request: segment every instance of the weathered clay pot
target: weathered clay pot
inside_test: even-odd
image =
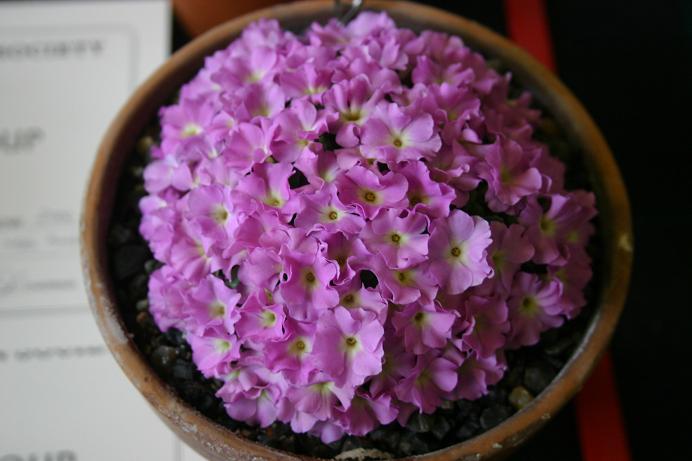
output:
[[[442,450],[416,457],[421,460],[463,460],[496,459],[504,457],[552,417],[580,388],[607,345],[623,307],[628,285],[632,256],[632,240],[629,204],[620,174],[609,149],[599,130],[579,102],[557,78],[527,54],[504,38],[476,23],[442,11],[413,3],[392,1],[368,1],[368,8],[386,10],[398,24],[418,30],[433,29],[459,35],[471,46],[488,56],[500,59],[554,116],[585,156],[585,163],[594,177],[603,243],[597,309],[583,340],[570,360],[552,383],[529,405],[498,426],[474,438]],[[204,56],[227,45],[249,23],[260,18],[276,18],[288,29],[299,31],[315,20],[325,21],[333,14],[331,2],[299,2],[262,10],[221,25],[195,40],[172,57],[136,91],[114,120],[102,142],[93,169],[85,201],[81,236],[84,271],[93,312],[108,346],[123,370],[168,426],[197,451],[212,460],[275,460],[302,459],[295,455],[278,451],[244,439],[206,418],[176,396],[147,363],[126,329],[114,296],[106,240],[116,190],[122,166],[142,131],[166,100],[202,66]]]

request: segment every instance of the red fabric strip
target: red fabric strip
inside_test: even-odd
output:
[[[576,399],[576,410],[582,454],[585,461],[630,461],[631,458],[615,383],[611,356],[607,352]],[[508,34],[512,40],[528,51],[553,72],[556,68],[544,0],[504,0]]]
[[[546,9],[543,0],[505,0],[504,4],[508,35],[515,42],[530,53],[552,71],[556,69]]]
[[[631,456],[624,427],[624,423],[617,394],[611,356],[608,352],[595,369],[583,389],[576,397],[576,410],[583,458],[587,461],[630,461]]]

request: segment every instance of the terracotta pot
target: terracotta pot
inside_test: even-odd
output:
[[[457,460],[500,459],[523,442],[553,416],[579,389],[608,344],[623,306],[627,290],[632,259],[632,240],[629,205],[622,179],[609,149],[599,130],[583,107],[557,78],[527,54],[504,38],[476,23],[436,9],[408,2],[368,1],[368,7],[387,11],[399,25],[418,29],[434,29],[459,35],[472,47],[503,62],[553,115],[583,153],[594,183],[600,213],[603,248],[599,295],[596,312],[581,343],[570,360],[550,385],[526,407],[496,427],[474,438],[439,451],[416,457],[421,460]],[[195,40],[177,53],[137,90],[117,116],[103,139],[93,169],[85,201],[81,236],[84,272],[93,312],[107,344],[123,370],[168,426],[197,451],[211,460],[287,460],[301,457],[269,448],[239,437],[229,430],[206,418],[176,396],[154,371],[137,348],[125,326],[115,299],[106,243],[106,237],[122,165],[132,151],[140,134],[167,99],[201,67],[204,56],[227,45],[249,23],[260,18],[277,18],[285,28],[300,31],[313,20],[327,20],[332,14],[332,2],[299,2],[262,10],[221,25]]]

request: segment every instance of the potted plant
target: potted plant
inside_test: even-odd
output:
[[[621,179],[605,142],[579,103],[550,73],[510,43],[478,25],[431,8],[404,2],[369,2],[368,7],[387,14],[363,13],[347,26],[330,21],[331,3],[304,2],[264,10],[215,28],[176,54],[135,93],[106,134],[94,167],[85,205],[82,239],[86,279],[97,321],[117,361],[167,424],[191,446],[210,459],[407,456],[413,454],[432,459],[474,459],[505,455],[545,422],[576,392],[608,341],[624,301],[631,260],[629,209]],[[591,241],[596,275],[590,294],[583,291],[592,274],[587,242]],[[511,81],[474,51],[479,51],[512,72]],[[545,118],[531,105],[531,97],[542,107]],[[578,316],[589,296],[592,309]],[[155,256],[151,259],[137,229]],[[156,114],[161,108],[160,137]]]

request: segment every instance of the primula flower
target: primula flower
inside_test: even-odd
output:
[[[236,170],[241,173],[247,173],[254,164],[264,161],[270,154],[269,146],[273,141],[277,131],[273,127],[266,130],[254,124],[244,122],[234,127],[229,135],[226,148],[222,153],[228,167]]]
[[[385,297],[394,303],[399,304],[408,304],[419,300],[426,302],[434,299],[438,289],[436,279],[428,272],[426,263],[415,266],[402,269],[390,269],[381,258],[377,258],[370,264],[375,263],[371,267],[373,272],[377,275],[378,281],[383,285]]]
[[[353,315],[346,308],[338,306],[333,311],[329,311],[319,318],[315,342],[315,356],[318,364],[334,381],[339,386],[356,386],[363,383],[367,377],[381,372],[383,355],[382,342],[384,331],[382,326],[374,314],[368,315]]]
[[[235,190],[240,193],[245,194],[250,201],[254,201],[266,209],[273,209],[288,214],[297,210],[298,206],[297,200],[293,199],[290,189],[288,178],[293,174],[293,169],[290,164],[282,163],[272,164],[266,163],[258,164],[253,167],[253,174],[247,176],[240,181]]]
[[[267,342],[264,346],[264,353],[267,360],[267,365],[272,371],[281,373],[290,383],[304,385],[315,371],[313,351],[315,327],[314,323],[297,321],[290,317],[286,317],[284,324],[284,336],[277,340]]]
[[[323,229],[329,232],[334,232],[339,231],[348,234],[358,234],[365,224],[363,219],[357,212],[355,206],[345,206],[339,199],[335,188],[324,188],[322,191],[311,195],[303,195],[302,200],[303,204],[302,209],[297,215],[294,223],[302,228],[313,229]]]
[[[287,384],[280,374],[273,373],[258,363],[251,363],[232,370],[226,375],[224,385],[217,391],[216,395],[221,398],[228,413],[232,418],[265,427],[277,420],[280,411],[279,404],[287,388]]]
[[[450,212],[450,205],[454,200],[456,195],[454,189],[447,184],[438,182],[431,179],[430,172],[424,162],[407,162],[402,168],[395,168],[394,171],[404,176],[408,182],[407,197],[410,205],[414,211],[424,214],[431,218],[439,218],[448,216]]]
[[[398,209],[391,209],[381,211],[365,228],[361,235],[367,247],[373,252],[382,256],[389,267],[394,268],[405,268],[416,264],[425,260],[428,252],[428,236],[422,233],[427,230],[428,220],[423,214],[410,213],[402,218]]]
[[[441,394],[452,391],[457,385],[457,377],[456,366],[450,361],[442,357],[436,357],[433,352],[423,355],[417,355],[415,366],[409,375],[399,382],[394,389],[397,396],[401,401],[413,404],[423,413],[432,413],[441,403]]]
[[[234,209],[235,208],[229,189],[216,184],[212,185],[199,187],[191,191],[187,196],[187,210],[186,217],[198,225],[202,234],[218,241],[226,241],[233,233],[238,222],[238,218]]]
[[[240,316],[237,308],[241,295],[225,285],[223,281],[212,275],[210,275],[200,281],[191,293],[189,304],[185,310],[188,312],[189,318],[197,327],[193,330],[202,337],[207,329],[223,327],[225,331],[231,334],[235,332],[235,324]]]
[[[380,424],[385,425],[394,421],[398,414],[398,409],[393,405],[391,396],[382,394],[374,398],[367,394],[363,393],[357,393],[351,401],[349,408],[337,416],[337,420],[345,429],[350,435],[362,436],[367,434]]]
[[[473,217],[460,210],[454,210],[447,219],[435,221],[430,238],[430,270],[437,279],[441,286],[451,294],[460,293],[470,287],[478,285],[486,278],[492,274],[492,269],[486,260],[487,248],[491,242],[489,224],[480,217]]]
[[[348,205],[353,204],[358,205],[363,211],[364,217],[371,219],[384,207],[400,206],[405,199],[407,185],[406,178],[393,172],[383,176],[363,167],[355,166],[342,176],[343,180],[339,184],[339,196],[342,202]]]
[[[418,354],[423,354],[430,349],[442,348],[452,336],[452,326],[457,318],[454,313],[446,311],[433,303],[424,304],[412,303],[400,311],[395,312],[392,318],[392,322],[397,332],[403,337],[406,350]]]
[[[349,237],[342,232],[336,232],[329,234],[320,234],[323,241],[327,246],[327,250],[325,255],[327,259],[335,262],[338,266],[338,276],[332,281],[336,285],[340,285],[350,282],[354,277],[359,269],[371,255],[359,237]]]
[[[352,147],[359,144],[359,128],[368,118],[378,102],[382,100],[382,93],[372,88],[369,80],[364,74],[353,79],[336,84],[323,95],[323,102],[326,108],[339,114],[339,119],[332,125],[338,128],[336,135],[336,142],[343,147]]]
[[[345,25],[336,20],[310,26],[302,37],[283,30],[276,20],[260,20],[248,26],[235,41],[207,58],[199,73],[180,90],[178,100],[160,111],[161,143],[148,149],[151,160],[143,172],[140,231],[160,265],[149,277],[149,309],[160,330],[179,329],[192,347],[192,360],[205,376],[224,382],[217,394],[232,420],[267,427],[278,421],[330,443],[346,435],[360,436],[396,420],[404,426],[414,412],[431,413],[457,399],[480,399],[506,372],[505,350],[536,343],[541,333],[575,316],[586,303],[585,288],[591,277],[591,261],[587,249],[596,211],[593,193],[565,190],[565,167],[533,133],[542,121],[527,91],[510,101],[511,74],[500,74],[459,38],[444,33],[401,29],[384,13],[364,12]]]
[[[284,308],[282,304],[278,304],[266,305],[261,302],[258,295],[251,295],[244,303],[238,313],[238,318],[235,324],[235,329],[239,337],[245,340],[251,340],[260,345],[270,340],[283,337],[283,325],[285,318]]]
[[[467,300],[464,307],[464,316],[471,323],[463,335],[463,342],[480,356],[485,357],[492,354],[503,346],[506,340],[505,336],[511,327],[508,321],[508,309],[504,299],[497,296],[492,297],[470,296]]]
[[[441,143],[439,135],[435,132],[434,121],[428,113],[415,116],[408,115],[395,103],[385,103],[380,105],[363,127],[361,139],[363,145],[362,149],[369,156],[385,162],[396,162],[408,160],[417,160],[421,158],[430,157],[440,149]]]
[[[547,264],[563,265],[566,257],[565,247],[570,240],[577,244],[581,239],[580,231],[588,236],[592,228],[587,222],[592,219],[596,213],[593,204],[593,193],[563,195],[557,194],[549,195],[549,207],[544,211],[537,199],[530,200],[519,216],[519,221],[528,228],[527,235],[535,249],[535,262]]]
[[[323,310],[336,305],[339,299],[338,292],[329,284],[337,273],[337,268],[335,264],[329,261],[320,253],[312,254],[289,250],[285,250],[283,256],[284,264],[284,280],[280,285],[279,290],[288,307],[289,314],[298,319],[305,320],[315,320]]]
[[[231,362],[240,358],[240,343],[236,336],[217,328],[215,329],[206,331],[204,335],[200,336],[190,332],[186,335],[186,339],[189,343],[192,349],[193,359],[201,373],[206,377],[220,377],[227,373]]]
[[[485,180],[489,186],[486,195],[486,199],[490,208],[495,211],[504,211],[509,207],[514,205],[523,197],[537,193],[541,189],[542,180],[540,172],[534,167],[530,167],[531,157],[525,154],[522,148],[517,142],[508,139],[503,142],[498,141],[492,145],[483,147],[483,161],[479,167],[479,176]]]
[[[508,347],[516,347],[536,344],[539,340],[539,335],[545,330],[559,326],[565,321],[563,315],[570,310],[562,301],[562,284],[556,279],[544,281],[536,275],[523,272],[519,272],[516,276],[510,297],[508,301],[511,329],[508,340]]]
[[[522,264],[530,260],[534,254],[534,250],[526,235],[526,229],[522,226],[518,224],[512,224],[508,227],[498,221],[494,221],[490,223],[492,243],[488,250],[488,254],[494,268],[493,289],[498,290],[508,293],[511,288],[513,279],[515,274]]]
[[[313,104],[302,100],[295,100],[291,105],[290,109],[284,111],[276,118],[276,122],[279,126],[279,133],[272,147],[272,155],[278,162],[293,162],[305,153],[309,151],[312,144],[319,136],[327,130],[327,123],[324,117],[318,116],[317,110]]]
[[[481,356],[474,352],[466,354],[457,355],[451,360],[458,366],[457,370],[458,376],[458,385],[451,393],[452,399],[460,399],[475,400],[487,394],[489,387],[498,383],[506,370],[507,366],[504,356],[500,353],[495,353],[485,356]]]
[[[353,278],[349,284],[337,287],[340,296],[339,305],[344,307],[350,311],[352,316],[356,318],[365,317],[369,317],[372,313],[384,325],[388,315],[388,305],[386,301],[382,296],[379,290],[364,287],[360,278]]]

